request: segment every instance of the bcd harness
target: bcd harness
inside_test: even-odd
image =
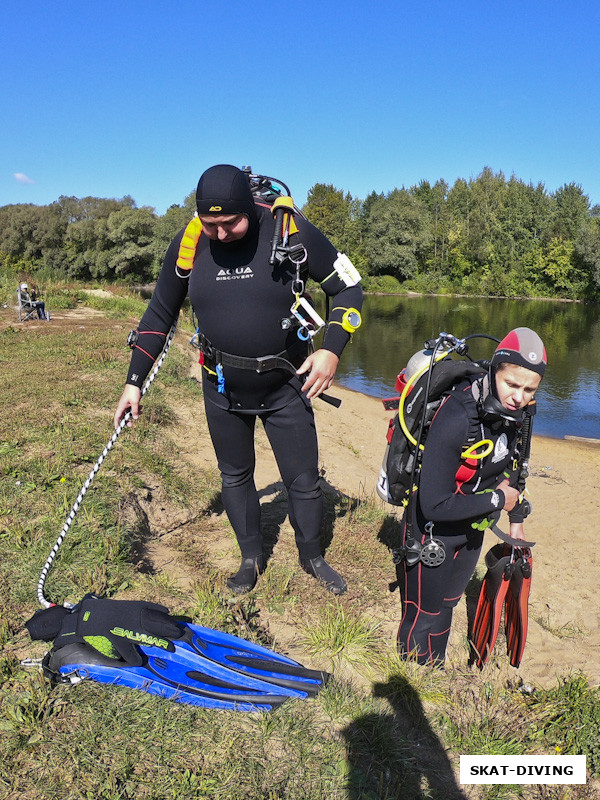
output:
[[[486,402],[483,389],[483,377],[489,366],[489,362],[459,361],[448,358],[452,352],[469,358],[467,340],[471,338],[488,338],[498,342],[494,337],[482,334],[474,334],[461,340],[449,334],[441,333],[438,338],[425,342],[425,351],[417,353],[398,377],[396,386],[401,396],[382,400],[386,410],[398,409],[396,416],[390,420],[387,437],[387,445],[377,485],[377,492],[382,499],[391,505],[405,505],[406,532],[404,545],[393,550],[393,561],[397,564],[404,560],[409,566],[420,562],[431,567],[440,565],[446,557],[443,541],[433,538],[433,522],[427,522],[425,532],[429,537],[423,544],[415,540],[412,533],[413,523],[411,508],[416,499],[426,435],[433,418],[448,393],[462,380],[467,379],[471,382],[477,404],[479,420],[499,420],[510,412]],[[494,449],[491,439],[477,439],[476,430],[469,433],[455,478],[458,493],[463,484],[475,476],[479,464]],[[536,408],[533,402],[524,411],[521,426],[521,439],[517,467],[519,471],[517,486],[521,493],[520,508],[524,518],[530,511],[530,504],[523,497],[528,469],[532,420]],[[414,359],[419,362],[418,367],[412,371]],[[483,432],[481,423],[478,427]]]
[[[289,237],[298,232],[298,228],[293,218],[295,208],[291,197],[279,197],[271,206],[257,202],[257,204],[267,208],[271,208],[275,221],[275,229],[272,244],[272,250],[269,262],[272,266],[292,256],[301,256],[304,247],[300,244],[288,246]],[[176,266],[188,274],[176,274],[186,279],[193,268],[197,247],[202,231],[202,222],[196,214],[186,227],[180,245],[176,262]]]

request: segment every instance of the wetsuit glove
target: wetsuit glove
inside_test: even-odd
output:
[[[59,634],[65,617],[70,613],[70,609],[63,606],[54,605],[47,608],[36,611],[34,615],[25,624],[31,638],[35,640],[52,641]]]
[[[140,601],[130,601],[103,599],[91,595],[86,597],[65,616],[59,633],[54,642],[54,650],[76,642],[83,642],[107,657],[122,660],[132,666],[140,666],[143,662],[143,656],[137,645],[149,645],[159,647],[172,652],[175,648],[171,640],[180,638],[186,630],[169,616],[167,608],[161,605]]]

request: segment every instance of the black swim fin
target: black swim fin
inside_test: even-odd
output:
[[[44,673],[55,682],[76,683],[84,679],[138,689],[170,699],[203,707],[249,711],[273,709],[289,698],[304,698],[315,695],[325,684],[329,677],[328,673],[306,669],[296,661],[263,647],[225,633],[177,621],[161,606],[135,601],[104,600],[89,595],[65,615],[51,610],[39,612],[26,624],[33,636],[43,631],[48,641],[51,625],[45,624],[49,613],[61,629],[55,634],[53,647],[44,660]]]

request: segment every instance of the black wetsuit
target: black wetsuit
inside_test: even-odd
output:
[[[446,398],[435,416],[426,439],[417,501],[410,504],[403,521],[406,536],[407,514],[411,514],[414,538],[423,545],[429,538],[424,525],[433,521],[432,535],[443,542],[447,556],[441,565],[432,567],[418,563],[409,567],[403,561],[401,578],[403,614],[398,636],[400,652],[414,654],[420,663],[443,663],[452,620],[453,608],[458,604],[475,569],[483,542],[484,530],[498,518],[505,501],[504,492],[495,489],[506,476],[511,482],[515,474],[514,459],[519,436],[516,423],[501,421],[489,424],[481,421],[470,383],[461,385]],[[466,461],[459,456],[465,448],[481,440],[491,440],[494,446],[492,452],[483,459]],[[524,518],[519,510],[509,513],[510,522],[521,522]]]
[[[141,387],[188,292],[202,334],[214,349],[221,352],[249,358],[280,354],[299,367],[308,353],[307,345],[299,340],[295,326],[285,331],[280,321],[289,317],[293,301],[292,284],[297,272],[289,260],[276,267],[269,266],[274,225],[270,208],[257,203],[255,219],[251,219],[248,233],[240,240],[222,244],[201,234],[188,286],[188,278],[175,266],[183,231],[171,242],[154,294],[139,326],[140,334],[126,382]],[[254,426],[257,415],[262,420],[288,493],[289,514],[302,560],[319,557],[322,500],[318,469],[317,439],[312,406],[301,391],[301,380],[281,368],[262,373],[224,365],[220,381],[213,362],[202,374],[207,419],[221,474],[223,503],[239,543],[243,558],[255,558],[262,553],[259,500],[254,482]],[[333,268],[339,254],[325,236],[303,218],[295,218],[299,230],[294,238],[306,248],[307,258],[303,268],[332,297],[330,322],[341,321],[344,309],[362,307],[362,291],[359,284],[348,288]],[[322,347],[340,356],[350,336],[339,324],[328,324]]]

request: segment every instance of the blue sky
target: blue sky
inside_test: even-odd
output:
[[[62,195],[112,197],[131,195],[139,206],[152,205],[161,215],[173,203],[182,203],[205,168],[216,163],[250,164],[254,170],[284,179],[300,205],[315,182],[331,183],[357,197],[429,180],[475,177],[486,166],[554,191],[565,183],[578,182],[593,204],[600,203],[600,3],[595,2],[423,0],[265,2],[166,2],[129,0],[75,3],[4,0],[0,33],[0,204],[31,202],[46,205]]]

